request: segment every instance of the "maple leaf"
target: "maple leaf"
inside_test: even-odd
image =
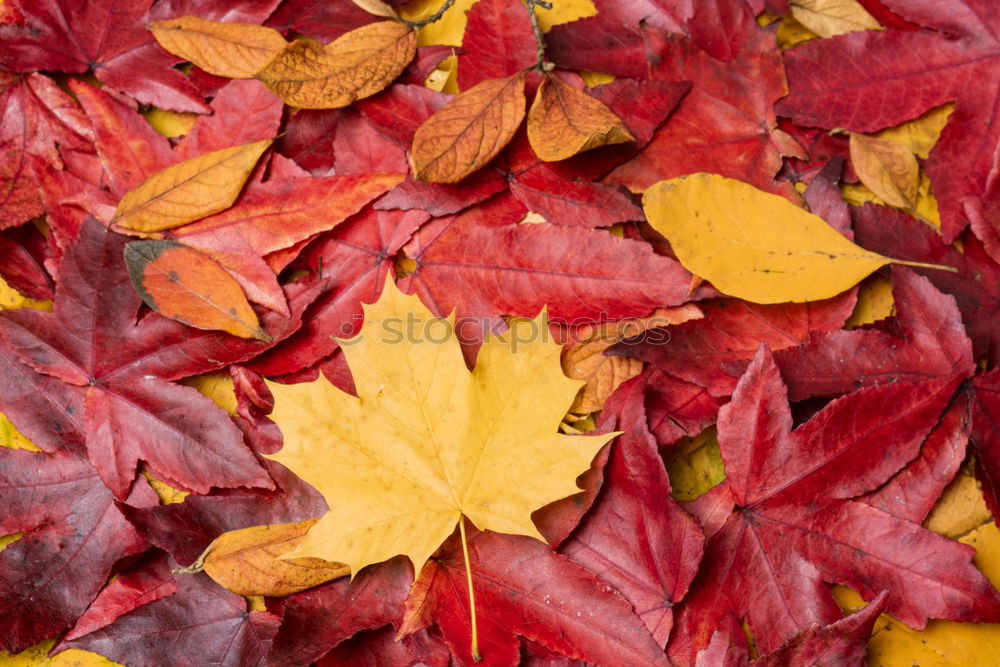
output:
[[[349,396],[324,380],[296,385],[270,385],[277,399],[272,417],[282,430],[286,444],[273,457],[324,493],[332,508],[288,557],[312,556],[347,564],[352,572],[402,553],[419,569],[465,516],[479,527],[543,539],[529,517],[536,508],[576,492],[575,477],[586,469],[595,453],[611,436],[577,438],[557,434],[558,424],[580,386],[562,375],[557,344],[526,344],[521,337],[545,325],[539,320],[512,324],[508,339],[488,339],[479,352],[475,372],[468,373],[451,321],[437,320],[412,296],[406,297],[388,280],[378,303],[366,309],[360,339],[342,349],[354,374],[358,397]],[[318,405],[334,406],[335,421],[317,423]],[[418,323],[420,331],[398,329],[401,322]],[[448,339],[437,339],[436,327],[446,327]],[[552,371],[541,377],[537,371],[547,363]],[[510,448],[514,445],[521,451],[514,464]],[[532,419],[523,419],[529,410],[538,410]],[[389,344],[395,331],[401,339]],[[518,413],[516,423],[506,417]]]
[[[733,512],[708,542],[701,572],[681,610],[668,652],[677,664],[694,664],[695,653],[708,644],[715,625],[730,612],[748,620],[759,649],[768,653],[809,624],[834,622],[841,613],[822,581],[837,581],[857,588],[862,595],[873,597],[884,588],[890,590],[886,610],[910,625],[922,628],[928,617],[1000,619],[1000,595],[970,563],[972,554],[963,546],[866,505],[848,499],[875,488],[913,457],[955,390],[959,377],[863,389],[833,402],[796,430],[791,432],[791,416],[780,375],[768,350],[763,345],[719,417],[719,444],[726,467]],[[894,419],[885,418],[887,404],[892,404]],[[899,539],[907,543],[904,553],[898,549]]]
[[[6,377],[17,378],[0,388],[0,400],[4,409],[38,445],[49,451],[85,445],[90,459],[117,496],[123,499],[132,483],[137,463],[141,458],[157,476],[183,488],[206,491],[212,486],[271,485],[271,480],[245,445],[238,429],[227,419],[220,419],[218,408],[194,390],[167,382],[252,356],[263,344],[233,344],[234,338],[198,332],[155,315],[134,320],[140,302],[123,265],[124,237],[107,231],[92,218],[61,262],[53,314],[22,310],[0,312],[0,327]],[[272,319],[271,323],[287,335],[297,327],[295,319]],[[306,303],[298,303],[299,316]]]
[[[995,100],[1000,93],[998,20],[989,0],[959,0],[947,7],[893,0],[883,2],[890,9],[935,31],[913,31],[857,32],[799,46],[786,54],[791,95],[777,104],[777,111],[801,124],[868,132],[900,124],[946,102],[955,101],[955,110],[926,164],[942,214],[942,237],[950,244],[971,219],[985,218],[985,228],[993,224],[983,210],[997,193],[990,177],[1000,136]],[[830,64],[835,63],[835,74],[829,75]],[[909,56],[920,52],[919,60]]]
[[[101,81],[131,95],[142,102],[180,111],[208,112],[209,108],[186,77],[172,66],[178,61],[162,50],[145,27],[149,21],[151,0],[105,0],[83,4],[65,0],[43,0],[39,2],[20,3],[25,21],[14,25],[0,25],[0,64],[9,71],[24,72],[50,70],[78,73],[92,70]]]
[[[46,454],[0,447],[0,499],[0,532],[7,535],[24,531],[24,535],[0,551],[0,616],[5,628],[0,639],[0,649],[17,652],[69,628],[83,612],[104,584],[116,562],[125,556],[141,551],[146,544],[115,505],[114,498],[87,460],[66,453]],[[146,487],[137,489],[130,502],[141,503],[155,502],[155,495]]]

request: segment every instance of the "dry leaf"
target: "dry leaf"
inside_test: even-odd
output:
[[[163,315],[201,329],[215,329],[225,331],[235,336],[269,341],[270,337],[261,327],[240,286],[221,266],[204,254],[173,241],[146,240],[129,243],[125,249],[125,258],[133,284],[147,305]]]
[[[855,0],[794,0],[790,4],[791,14],[801,24],[821,37],[826,38],[851,32],[881,28],[880,24]]]
[[[423,123],[414,134],[411,156],[415,178],[425,181],[443,183],[454,183],[482,167],[500,152],[513,136],[525,115],[524,72],[500,79],[488,79],[461,93]]]
[[[403,71],[416,54],[417,34],[404,24],[393,21],[382,21],[360,27],[345,34],[325,45],[306,39],[296,40],[257,74],[258,78],[289,105],[310,109],[340,108],[381,91]]]
[[[354,4],[366,11],[376,16],[393,19],[398,18],[398,15],[392,7],[381,0],[352,0]]]
[[[803,210],[782,197],[761,191],[743,182],[713,174],[700,173],[657,183],[646,191],[643,202],[646,215],[651,225],[668,239],[679,260],[689,271],[709,281],[723,293],[758,303],[802,302],[829,298],[849,288],[878,268],[895,260],[867,251],[851,242],[817,216]]]
[[[514,321],[508,333],[484,342],[472,373],[466,367],[452,321],[434,318],[415,296],[403,295],[389,279],[378,303],[366,307],[361,335],[341,344],[354,377],[358,398],[342,392],[322,377],[314,382],[291,385],[269,384],[276,400],[272,417],[284,434],[284,448],[272,457],[322,492],[331,508],[290,557],[310,556],[348,564],[354,574],[367,565],[405,553],[417,570],[452,532],[463,515],[481,529],[542,538],[530,517],[533,510],[578,491],[575,478],[586,470],[598,449],[614,435],[572,436],[558,434],[559,423],[581,384],[564,376],[559,365],[560,346],[541,335],[547,328],[544,314],[531,321]]]
[[[915,119],[881,131],[876,134],[877,138],[893,141],[904,145],[915,155],[925,160],[929,158],[931,149],[935,146],[954,109],[954,104],[950,103],[936,108]]]
[[[914,207],[918,198],[919,166],[914,156],[906,146],[896,142],[855,133],[850,134],[850,149],[851,161],[858,176],[862,183],[888,204],[899,208],[910,209]]]
[[[213,541],[199,560],[200,565],[213,580],[234,593],[245,596],[285,596],[348,574],[348,567],[316,558],[283,559],[279,558],[300,544],[317,519],[293,523],[262,525],[223,533]]]
[[[539,87],[527,119],[527,130],[530,143],[536,155],[543,161],[556,161],[565,159],[584,151],[601,146],[634,141],[633,137],[619,117],[600,101],[566,83],[554,75],[546,75]]]
[[[271,28],[253,24],[216,22],[193,16],[184,16],[179,18],[152,22],[148,27],[163,48],[182,59],[189,61],[203,70],[213,75],[230,78],[251,78],[287,47],[287,43],[279,32]]]
[[[232,205],[261,155],[272,143],[271,139],[218,150],[180,162],[154,174],[124,196],[117,207],[111,223],[127,230],[148,233],[171,229],[219,212]]]

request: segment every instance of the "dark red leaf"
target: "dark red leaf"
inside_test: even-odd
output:
[[[994,517],[1000,515],[1000,369],[979,375],[973,382],[971,395],[973,420],[972,439],[977,453],[977,473],[983,484],[983,491]]]
[[[286,0],[265,24],[282,32],[295,31],[324,43],[332,41],[346,32],[373,22],[378,19],[352,2],[329,2],[325,0]]]
[[[219,90],[211,104],[213,115],[200,117],[192,129],[183,139],[174,152],[172,160],[176,162],[221,149],[275,137],[282,117],[284,104],[261,83],[255,80],[233,80]]]
[[[412,567],[406,558],[398,557],[386,562],[365,568],[354,578],[345,577],[290,596],[278,603],[282,617],[282,623],[269,659],[271,665],[295,667],[309,664],[360,631],[378,628],[390,623],[397,627],[402,618],[403,604],[413,578]]]
[[[0,447],[0,533],[6,535],[24,531],[24,535],[0,552],[0,619],[5,629],[0,635],[0,649],[15,653],[70,628],[105,584],[114,564],[121,558],[139,551],[146,545],[119,510],[112,495],[86,460],[64,453],[50,455]],[[155,496],[148,487],[137,490],[132,502],[155,502]]]
[[[0,232],[0,257],[4,258],[0,264],[0,276],[20,293],[37,300],[51,300],[54,296],[54,282],[44,266],[44,261],[48,252],[46,239],[34,225],[24,225]]]
[[[691,581],[695,576],[704,545],[704,536],[697,523],[671,498],[669,481],[654,438],[648,430],[643,391],[643,378],[635,378],[621,386],[605,404],[602,420],[608,415],[607,428],[625,431],[612,445],[609,461],[604,470],[604,483],[596,503],[579,527],[560,548],[560,552],[593,571],[617,589],[631,604],[658,644],[665,647],[673,622],[673,606],[683,598]]]
[[[427,630],[423,630],[398,640],[394,628],[387,626],[378,630],[362,631],[350,639],[340,643],[325,656],[315,663],[317,667],[407,667],[420,664],[430,667],[448,667],[452,657],[446,645],[440,636]]]
[[[224,589],[203,574],[175,574],[177,592],[144,605],[120,617],[112,623],[86,635],[62,644],[63,648],[78,648],[101,654],[117,662],[138,667],[160,667],[167,664],[179,664],[190,657],[190,664],[210,664],[231,667],[263,667],[280,622],[279,618],[268,612],[248,611],[245,599]]]

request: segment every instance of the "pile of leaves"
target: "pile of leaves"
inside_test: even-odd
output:
[[[550,664],[715,665],[861,664],[874,627],[924,628],[930,619],[1000,623],[1000,593],[974,563],[975,549],[924,527],[943,494],[973,475],[993,517],[1000,508],[1000,17],[991,0],[533,0],[313,2],[309,0],[5,0],[0,6],[0,373],[0,536],[0,650],[83,649],[128,665]],[[367,326],[415,313],[424,325],[451,314],[447,352],[347,344]],[[370,470],[351,457],[402,460],[410,495],[392,495],[388,472]],[[421,519],[373,529],[408,512]],[[853,607],[837,584],[862,596]]]

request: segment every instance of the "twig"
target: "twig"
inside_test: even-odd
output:
[[[536,6],[548,10],[552,9],[552,2],[545,0],[525,0],[526,5],[537,44],[536,55],[537,59],[534,68],[540,71],[546,71],[551,68],[545,58],[545,50],[546,46],[535,9]]]
[[[441,7],[432,15],[420,21],[409,21],[402,18],[398,19],[404,24],[414,30],[418,30],[427,25],[436,22],[441,19],[445,12],[447,12],[453,5],[456,0],[445,0]]]

